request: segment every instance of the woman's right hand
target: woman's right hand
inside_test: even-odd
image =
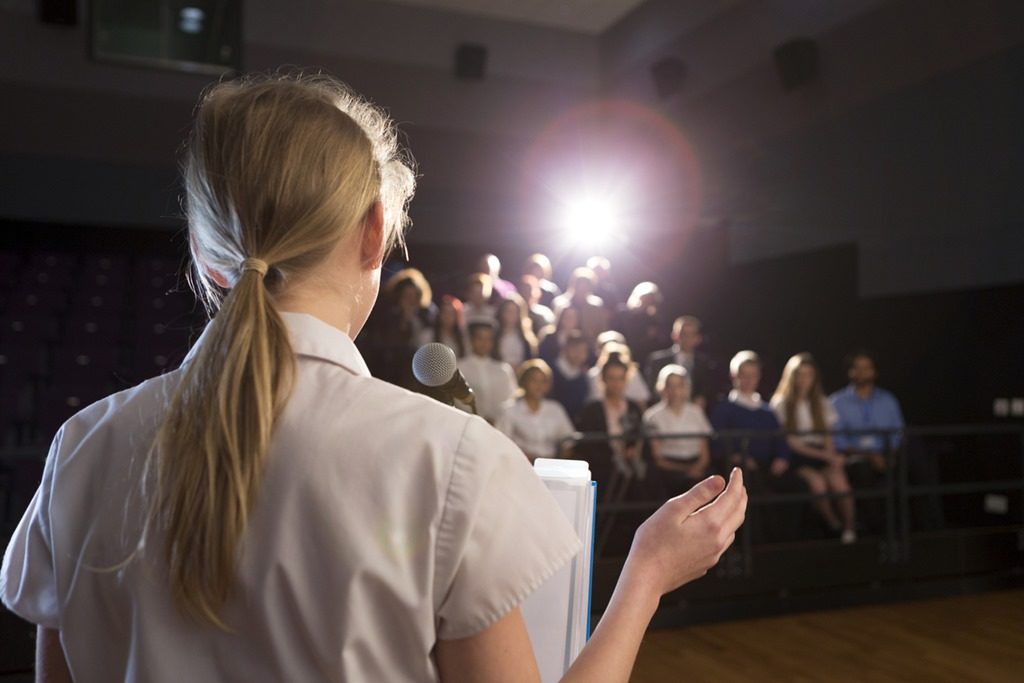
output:
[[[747,499],[741,470],[733,468],[727,487],[722,477],[712,476],[690,489],[687,493],[669,500],[641,525],[636,533],[621,577],[656,593],[657,598],[706,574],[733,542],[736,531],[745,518]]]

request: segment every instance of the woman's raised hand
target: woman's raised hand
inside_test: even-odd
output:
[[[712,476],[698,484],[684,494],[671,499],[664,504],[640,526],[636,533],[621,578],[642,585],[645,589],[657,591],[658,597],[706,574],[733,542],[736,531],[745,518],[747,499],[741,470],[733,468],[727,486],[722,476]]]

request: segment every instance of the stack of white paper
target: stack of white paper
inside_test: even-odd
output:
[[[584,461],[537,458],[534,464],[535,470],[545,483],[582,541],[584,547],[571,561],[537,589],[522,605],[522,610],[537,660],[543,683],[554,683],[562,677],[584,646],[589,636],[589,628],[596,484],[592,481],[588,463]]]

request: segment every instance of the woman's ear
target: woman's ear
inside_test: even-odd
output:
[[[361,241],[361,263],[363,268],[367,270],[375,270],[381,267],[384,259],[385,251],[384,226],[384,215],[383,204],[379,201],[375,201],[368,211],[363,223]]]

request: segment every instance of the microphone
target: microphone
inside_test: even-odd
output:
[[[436,398],[439,393],[450,405],[453,398],[470,406],[476,415],[475,396],[458,367],[454,351],[444,344],[435,342],[426,344],[415,352],[412,362],[413,374],[420,383],[431,390],[430,394]]]

